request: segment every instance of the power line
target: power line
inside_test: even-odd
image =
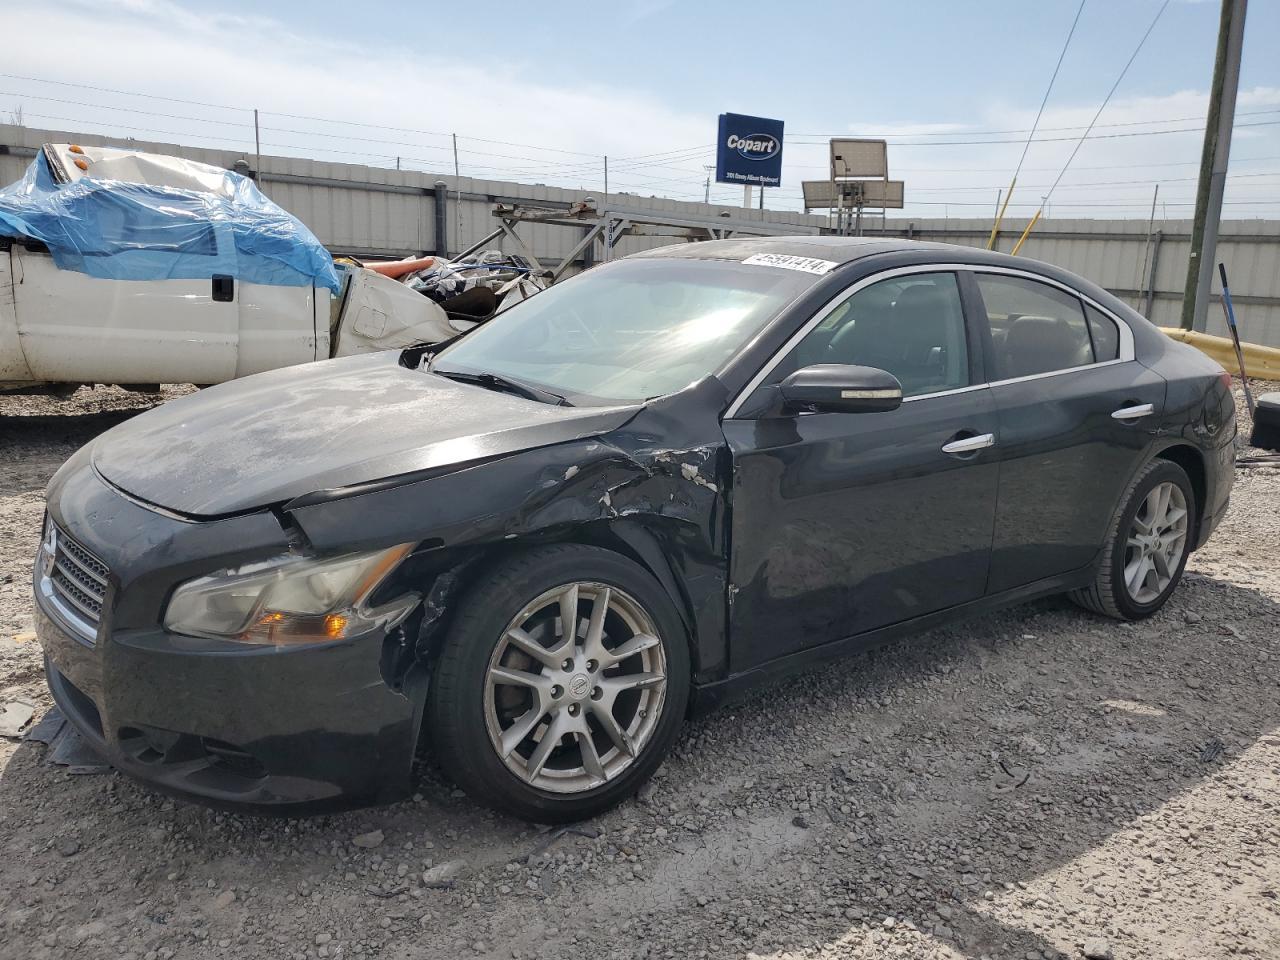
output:
[[[933,133],[874,133],[858,132],[859,137],[886,139],[906,137],[937,137],[964,134],[973,136],[986,135],[1009,135],[1033,132],[1037,128],[1016,128],[1000,130],[978,130],[958,129]],[[825,145],[828,139],[851,136],[850,131],[844,131],[839,133],[829,134],[808,133],[790,135],[784,138],[785,142],[801,145]],[[1124,127],[1166,123],[1200,121],[1200,116],[1143,120],[1121,121],[1095,125],[1100,128]],[[1084,125],[1069,125],[1071,126],[1041,128],[1046,132],[1065,132],[1084,129]],[[1280,108],[1254,111],[1238,112],[1237,116],[1246,116],[1279,113]],[[953,124],[958,127],[966,126],[962,124]]]
[[[1169,4],[1171,0],[1164,1],[1107,94],[1090,124],[1071,153],[1045,197],[1043,202],[1047,203],[1064,175],[1099,118],[1143,47]]]
[[[220,109],[235,110],[251,114],[252,109],[243,107],[197,101],[139,92],[113,89],[102,86],[0,73],[0,78],[93,90],[117,95],[132,96],[149,99]]]
[[[1015,182],[1024,162],[1057,77],[1064,58],[1087,0],[1081,0],[1045,92],[1013,176]]]
[[[1168,130],[1138,131],[1127,133],[1096,134],[1078,138],[1073,136],[1055,137],[1042,137],[1035,139],[1034,143],[1068,142],[1080,139],[1096,140],[1153,136],[1184,133],[1203,133],[1203,126]],[[894,148],[907,149],[926,147],[972,145],[991,145],[1023,143],[1022,138],[1012,139],[959,140],[910,143],[893,143]],[[1238,127],[1270,126],[1280,124],[1280,120],[1234,124]],[[798,145],[809,145],[816,146],[821,144],[815,142]]]
[[[252,114],[252,108],[248,108],[112,88],[99,85],[0,73],[0,78],[70,87],[115,95],[137,97],[216,109],[234,110],[248,114]],[[310,121],[379,129],[431,136],[450,137],[451,133],[375,124],[365,122],[262,110],[263,114]],[[524,143],[516,143],[476,137],[466,137],[470,139],[502,145],[516,146],[539,150],[583,156],[596,156],[591,153]],[[97,108],[128,110],[141,113],[146,112],[126,107],[109,107],[105,104],[80,104]],[[46,99],[33,94],[11,94],[36,99]],[[182,116],[178,119],[202,119]],[[307,132],[313,135],[319,135],[314,132]],[[59,101],[71,103],[76,101]]]

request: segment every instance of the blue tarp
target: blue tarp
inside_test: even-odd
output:
[[[55,183],[43,152],[29,166],[23,179],[0,190],[0,236],[33,238],[46,244],[57,266],[99,278],[124,280],[203,279],[222,274],[257,284],[293,286],[324,286],[337,294],[341,286],[330,254],[305,225],[265,197],[251,179],[226,170],[220,189],[209,192],[85,177],[73,183]]]

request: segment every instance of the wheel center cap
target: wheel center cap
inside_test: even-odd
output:
[[[580,700],[585,698],[590,692],[592,688],[592,682],[590,677],[584,673],[579,673],[570,678],[567,685],[567,690],[570,696],[575,700]]]

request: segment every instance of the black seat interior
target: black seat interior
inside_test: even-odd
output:
[[[948,324],[953,321],[949,299],[932,285],[921,284],[904,289],[895,302],[857,310],[853,324],[847,324],[834,335],[828,348],[828,362],[866,365],[884,369],[894,374],[908,392],[918,392],[946,383]]]
[[[1084,340],[1064,318],[1039,316],[1022,316],[1013,321],[1008,328],[999,354],[1003,360],[1001,375],[1005,378],[1028,376],[1078,366],[1092,362],[1091,347],[1086,335]]]

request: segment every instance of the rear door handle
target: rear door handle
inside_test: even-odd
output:
[[[956,455],[970,453],[993,446],[995,442],[994,434],[989,433],[957,439],[946,444],[941,448],[942,452],[952,455]]]
[[[1150,415],[1154,412],[1154,406],[1150,403],[1124,407],[1116,410],[1111,415],[1112,418],[1120,421],[1137,419]]]

